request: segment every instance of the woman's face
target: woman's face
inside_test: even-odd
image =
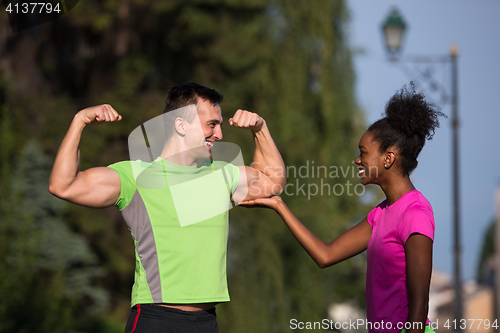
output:
[[[359,176],[363,185],[372,184],[378,184],[380,174],[385,171],[384,164],[384,154],[379,152],[379,143],[373,139],[373,135],[367,131],[361,138],[359,144],[360,153],[355,162],[359,167]]]

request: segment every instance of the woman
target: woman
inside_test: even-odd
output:
[[[328,267],[367,250],[367,271],[366,284],[367,318],[369,332],[400,332],[405,328],[407,333],[420,332],[433,332],[428,325],[429,321],[427,317],[428,309],[429,289],[432,267],[432,251],[434,231],[434,219],[431,205],[420,192],[416,190],[410,179],[410,174],[417,166],[417,158],[427,139],[432,139],[435,128],[439,127],[438,116],[445,116],[433,104],[427,103],[421,93],[416,93],[412,82],[409,90],[405,87],[391,98],[386,106],[385,117],[374,123],[363,135],[359,144],[360,153],[355,162],[359,167],[359,175],[363,185],[374,184],[380,186],[387,199],[373,209],[363,221],[341,235],[332,242],[327,244],[308,230],[293,214],[279,197],[265,198],[239,203],[243,206],[263,206],[273,208],[282,218],[298,241],[321,268]]]

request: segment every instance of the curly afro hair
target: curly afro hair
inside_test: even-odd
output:
[[[426,140],[431,140],[436,130],[440,126],[438,116],[446,116],[438,107],[431,103],[428,103],[422,93],[416,93],[414,83],[410,81],[410,87],[405,86],[393,96],[391,98],[386,105],[385,110],[385,117],[377,121],[370,126],[368,130],[373,136],[374,140],[380,143],[380,152],[384,153],[388,148],[396,146],[402,156],[401,165],[403,175],[410,175],[413,170],[417,167],[418,163],[417,158],[423,147]]]

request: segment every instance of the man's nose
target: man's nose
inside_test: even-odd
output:
[[[222,129],[220,125],[217,125],[214,131],[214,136],[216,140],[221,140],[223,138]]]

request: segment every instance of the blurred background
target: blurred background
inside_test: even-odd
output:
[[[493,319],[494,242],[495,194],[500,179],[498,146],[500,117],[496,100],[500,68],[498,47],[500,3],[492,0],[474,1],[398,1],[397,8],[407,24],[399,61],[389,61],[381,28],[396,1],[210,0],[182,1],[117,0],[81,1],[72,10],[56,20],[13,34],[4,6],[0,15],[0,305],[0,332],[123,332],[130,309],[130,295],[134,272],[134,248],[130,233],[116,208],[93,210],[64,202],[48,194],[48,177],[57,149],[73,117],[81,108],[108,102],[124,117],[120,123],[86,127],[81,142],[81,170],[129,159],[127,138],[134,128],[161,113],[168,89],[177,84],[194,81],[224,93],[223,116],[227,121],[239,107],[263,115],[289,169],[289,191],[282,196],[297,216],[314,232],[328,242],[359,221],[384,197],[376,187],[360,190],[354,161],[358,153],[358,142],[366,127],[381,116],[386,102],[401,86],[419,78],[417,86],[448,115],[422,153],[412,181],[433,205],[436,222],[430,320],[446,320],[453,316],[453,222],[451,109],[449,103],[441,101],[442,93],[422,78],[427,74],[451,93],[451,71],[449,63],[430,68],[405,65],[403,55],[448,55],[451,43],[458,45],[458,105],[459,117],[462,250],[461,254],[464,318]],[[364,254],[321,271],[305,253],[275,213],[267,210],[236,208],[230,211],[230,234],[228,256],[228,277],[231,302],[217,306],[220,332],[290,332],[290,319],[306,322],[363,318],[366,259]],[[251,133],[223,126],[224,140],[240,145],[247,163],[252,160],[253,144]],[[338,173],[318,174],[316,167],[323,166]]]

